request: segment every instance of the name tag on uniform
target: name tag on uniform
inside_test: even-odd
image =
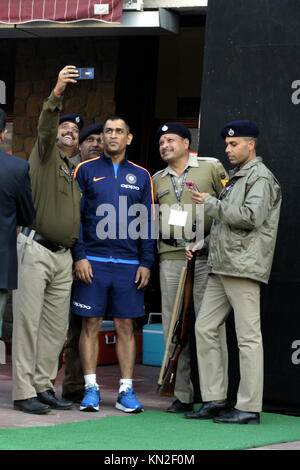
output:
[[[170,190],[165,190],[165,191],[157,195],[158,200],[159,199],[165,195],[170,193]]]
[[[169,225],[174,225],[178,226],[185,227],[186,222],[187,220],[188,212],[186,211],[174,209],[171,209],[168,222]]]

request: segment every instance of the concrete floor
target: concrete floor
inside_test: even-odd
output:
[[[0,428],[15,428],[35,426],[46,426],[56,424],[97,419],[108,416],[124,416],[124,413],[115,408],[115,403],[119,386],[119,367],[117,364],[111,365],[103,365],[97,368],[97,376],[101,394],[101,403],[99,412],[89,412],[85,413],[79,411],[79,404],[74,404],[71,410],[62,411],[54,410],[44,415],[35,415],[21,412],[13,409],[11,396],[12,384],[12,377],[11,358],[7,357],[7,365],[0,364]],[[137,397],[143,404],[145,409],[150,410],[165,410],[173,400],[172,398],[156,396],[156,386],[160,369],[159,367],[145,366],[141,364],[136,364],[135,371],[134,386]],[[64,365],[59,372],[55,384],[57,397],[61,398],[62,382],[64,375]]]
[[[11,360],[10,356],[6,356],[6,364],[0,364],[0,428],[20,428],[36,426],[46,426],[70,422],[79,422],[87,420],[99,419],[108,416],[124,416],[123,412],[119,411],[115,408],[115,404],[119,381],[119,368],[117,364],[111,365],[104,365],[97,368],[97,375],[100,386],[102,403],[99,412],[95,413],[89,413],[79,412],[79,404],[74,404],[72,410],[62,411],[53,410],[49,413],[41,416],[24,413],[13,409],[11,398],[12,380]],[[136,364],[135,372],[134,385],[136,394],[139,400],[143,403],[145,410],[159,410],[164,411],[174,399],[165,397],[159,397],[156,393],[158,376],[160,371],[159,367],[146,366],[141,364]],[[300,441],[286,443],[254,448],[250,450],[300,450]],[[64,366],[58,373],[56,383],[57,397],[61,397],[61,386],[64,374]]]

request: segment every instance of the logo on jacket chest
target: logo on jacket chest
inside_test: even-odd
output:
[[[137,179],[136,175],[132,174],[133,173],[128,173],[125,177],[126,180],[128,184],[121,184],[122,189],[123,188],[136,190],[140,190],[141,189],[137,186],[135,184],[137,180]]]
[[[128,173],[125,177],[126,181],[130,184],[135,184],[137,180],[136,176],[134,174]]]

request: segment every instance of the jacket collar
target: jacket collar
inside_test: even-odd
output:
[[[251,160],[241,168],[238,167],[238,166],[234,168],[235,169],[229,171],[229,174],[230,178],[231,178],[235,176],[243,176],[254,166],[259,162],[261,162],[263,161],[261,157],[258,156]]]
[[[104,160],[105,161],[107,162],[105,163],[112,164],[112,159],[108,156],[107,156],[103,153],[100,158]],[[126,154],[124,158],[120,163],[120,165],[123,164],[127,163],[128,158]]]

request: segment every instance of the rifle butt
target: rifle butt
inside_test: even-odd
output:
[[[169,371],[169,372],[164,379],[161,385],[158,385],[157,394],[160,396],[166,396],[170,397],[174,396],[174,392],[176,379],[176,371],[172,372],[173,371]]]
[[[167,366],[165,370],[165,373],[162,380],[162,383],[158,384],[157,394],[160,396],[167,396],[171,397],[174,396],[174,392],[176,380],[177,365],[179,356],[181,349],[181,347],[177,347],[173,357],[171,357]]]

